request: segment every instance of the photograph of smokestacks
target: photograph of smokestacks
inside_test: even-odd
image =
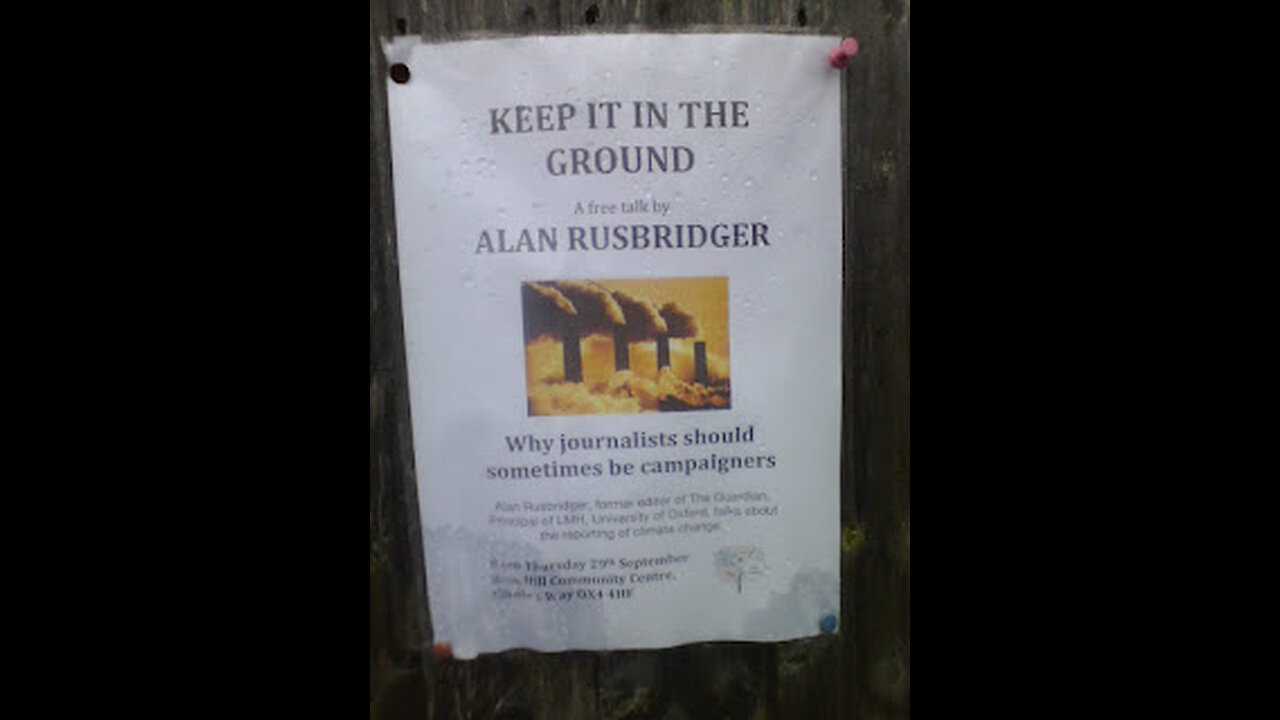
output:
[[[565,280],[526,282],[521,286],[529,416],[637,413],[729,409],[728,277],[608,280]]]

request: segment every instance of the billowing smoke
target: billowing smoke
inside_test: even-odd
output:
[[[696,378],[696,361],[693,343],[676,341],[670,349],[669,356],[669,365],[678,377],[691,381]],[[638,373],[655,380],[658,378],[660,370],[656,361],[657,349],[655,343],[637,343],[632,348],[632,364]],[[709,349],[707,357],[709,383],[724,383],[730,379],[728,359]]]
[[[661,368],[658,384],[658,394],[660,402],[664,401],[675,409],[723,408],[730,407],[726,389],[709,387],[701,384],[687,382],[679,378],[670,367]]]
[[[614,330],[614,346],[615,370],[622,371],[630,368],[630,343],[654,339],[667,333],[667,325],[656,305],[649,300],[631,295],[622,291],[614,291],[613,296],[623,310],[626,317],[627,324]]]
[[[526,344],[544,335],[562,337],[564,328],[577,317],[577,309],[569,299],[553,287],[538,283],[523,283],[522,288],[522,296],[524,319],[524,336]]]
[[[672,302],[663,305],[660,310],[660,314],[665,321],[668,329],[666,334],[670,337],[687,338],[700,336],[700,330],[697,320],[690,314],[678,305]]]
[[[660,309],[650,300],[621,291],[612,291],[590,281],[556,281],[547,283],[527,282],[522,285],[524,316],[525,342],[530,342],[544,335],[562,338],[569,330],[581,336],[599,332],[620,334],[629,342],[650,340],[660,335],[683,338],[700,336],[698,320],[674,302],[665,303]]]
[[[669,302],[662,306],[660,313],[667,325],[668,331],[656,337],[657,365],[659,369],[669,366],[671,361],[670,354],[670,338],[698,337],[700,333],[700,329],[696,320],[691,314],[681,308],[675,302]]]
[[[665,333],[669,330],[667,324],[656,305],[649,300],[631,295],[622,291],[613,291],[613,297],[623,311],[626,321],[625,328],[620,329],[620,333],[627,340],[633,342],[653,339],[656,335]]]
[[[599,332],[611,332],[616,328],[627,325],[628,317],[623,308],[608,290],[594,283],[578,281],[557,281],[548,283],[528,282],[522,284],[522,299],[524,306],[524,325],[525,341],[530,342],[546,334],[559,339],[569,334],[581,336]]]
[[[655,381],[638,376],[629,371],[620,371],[613,374],[605,384],[591,387],[581,383],[551,383],[532,386],[529,393],[529,410],[532,415],[625,414],[659,411],[658,387]]]
[[[583,360],[581,354],[580,338],[591,334],[612,332],[625,327],[627,320],[622,308],[607,289],[595,283],[582,281],[558,281],[551,283],[524,283],[522,299],[525,304],[525,343],[545,335],[550,335],[562,341],[563,377],[566,382],[583,382]]]
[[[574,328],[581,336],[596,332],[612,332],[615,327],[625,325],[627,320],[622,308],[607,289],[595,283],[584,281],[557,281],[552,284],[561,294],[569,299],[577,311]]]

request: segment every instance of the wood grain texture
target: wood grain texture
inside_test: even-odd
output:
[[[707,0],[370,0],[370,718],[907,718],[910,708],[910,0]],[[842,620],[839,635],[778,644],[707,643],[654,651],[539,653],[516,650],[460,663],[432,657],[415,490],[386,118],[385,65],[379,38],[409,33],[433,40],[506,35],[643,32],[710,32],[744,30],[857,36],[861,49],[845,71],[845,407],[842,448]]]

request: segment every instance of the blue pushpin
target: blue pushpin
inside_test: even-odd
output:
[[[834,613],[827,613],[820,618],[819,624],[819,628],[822,633],[827,634],[833,633],[837,625],[837,619]]]

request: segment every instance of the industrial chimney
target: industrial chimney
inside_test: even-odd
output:
[[[708,384],[708,374],[706,350],[706,341],[695,341],[694,346],[695,382],[704,386]]]
[[[580,342],[576,328],[569,328],[564,332],[563,346],[564,380],[568,382],[581,383],[583,379],[583,372]]]
[[[614,345],[615,367],[615,371],[621,371],[629,369],[629,344],[621,329],[616,329],[614,335]]]
[[[657,368],[660,374],[662,367],[669,367],[671,364],[670,359],[669,338],[667,334],[659,334],[656,339],[657,347]]]

